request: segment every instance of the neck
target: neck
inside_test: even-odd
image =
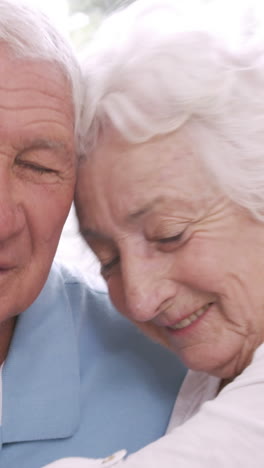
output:
[[[9,346],[12,338],[16,319],[14,316],[6,321],[0,324],[0,366],[4,361],[8,353]]]

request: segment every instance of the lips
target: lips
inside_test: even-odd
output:
[[[0,271],[6,271],[14,268],[14,263],[10,264],[12,263],[3,262],[1,263],[0,264]]]
[[[172,325],[171,325],[166,328],[173,330],[178,330],[186,328],[197,320],[208,311],[208,310],[213,303],[211,302],[210,302],[200,308],[188,316]]]
[[[14,266],[13,268],[9,267],[10,268],[4,268],[0,267],[0,277],[3,278],[7,276],[5,275],[9,275],[13,270],[14,272]]]
[[[1,262],[0,263],[0,275],[2,275],[11,271],[15,269],[17,264],[17,262],[7,262],[3,261]]]
[[[4,271],[14,269],[17,265],[21,258],[21,256],[20,252],[16,251],[16,253],[13,252],[12,254],[4,256],[1,251],[2,256],[1,254],[0,256],[0,271]]]

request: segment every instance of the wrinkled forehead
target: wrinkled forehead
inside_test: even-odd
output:
[[[175,189],[180,182],[186,181],[186,188],[191,185],[204,183],[204,178],[209,176],[209,171],[195,144],[195,140],[190,137],[190,133],[188,133],[183,128],[165,135],[158,135],[142,143],[131,143],[124,138],[116,131],[110,130],[101,134],[93,151],[87,161],[87,171],[92,175],[105,176],[109,182],[109,177],[113,176],[116,182],[124,180],[126,182],[129,180],[140,183],[166,183],[166,181],[175,184]]]
[[[29,148],[57,149],[56,155],[61,154],[66,165],[75,160],[74,141],[74,114],[71,97],[71,92],[67,81],[57,65],[49,62],[32,60],[15,57],[8,48],[1,45],[0,50],[0,137],[1,151],[6,151],[10,154],[19,154]]]
[[[54,91],[64,95],[65,100],[69,99],[71,103],[72,98],[71,87],[68,79],[57,62],[45,59],[28,57],[20,54],[17,55],[14,50],[9,47],[6,43],[0,41],[0,58],[1,74],[5,73],[9,78],[6,82],[7,87],[12,87],[12,83],[21,79],[21,82],[26,76],[30,77],[28,84],[29,87],[38,87],[43,88],[44,86],[49,87]],[[47,75],[49,79],[47,82]]]
[[[55,116],[54,112],[59,116],[61,123],[65,124],[69,131],[69,139],[73,137],[72,133],[74,128],[74,112],[72,100],[72,96],[70,84],[58,65],[50,61],[25,58],[15,56],[13,52],[4,44],[0,44],[0,65],[1,69],[0,80],[0,108],[1,118],[5,119],[6,112],[16,111],[16,118],[12,125],[18,124],[21,120],[21,125],[30,120],[30,113],[32,117],[32,121],[37,118],[38,111],[41,112],[42,120],[44,125],[43,119],[45,116],[47,126]],[[1,128],[5,126],[2,119]]]
[[[100,139],[96,148],[85,167],[81,168],[77,191],[76,203],[79,214],[86,212],[93,205],[97,205],[97,219],[104,212],[115,212],[116,217],[121,220],[133,220],[136,215],[148,212],[161,211],[166,207],[167,211],[176,206],[179,214],[187,211],[193,213],[198,212],[214,198],[219,193],[217,188],[201,159],[196,153],[194,147],[183,132],[178,131],[168,135],[156,137],[144,143],[138,144],[130,144],[116,134],[106,134]]]

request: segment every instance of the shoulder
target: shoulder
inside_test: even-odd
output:
[[[261,395],[261,400],[264,390],[264,375],[263,371],[264,361],[264,344],[261,344],[256,350],[253,356],[251,363],[245,368],[243,372],[239,375],[228,385],[220,392],[224,394],[230,392],[235,391],[237,392],[240,388],[244,392],[254,392],[254,400],[257,394]]]
[[[147,393],[153,394],[152,386],[160,393],[161,399],[160,405],[163,406],[162,399],[168,399],[168,406],[174,404],[175,393],[184,378],[186,370],[173,353],[146,337],[136,326],[118,312],[112,304],[106,291],[102,291],[92,287],[87,283],[87,279],[77,272],[70,271],[59,265],[54,265],[55,277],[59,275],[63,290],[66,295],[69,309],[72,316],[81,354],[81,364],[82,372],[85,373],[87,368],[87,356],[93,356],[93,363],[98,362],[97,371],[103,368],[107,376],[112,368],[112,375],[116,375],[117,372],[124,377],[127,382],[135,380],[141,382],[140,385],[145,387]]]
[[[70,269],[59,263],[54,262],[51,269],[47,283],[45,287],[50,294],[52,290],[56,296],[67,298],[68,303],[71,308],[74,315],[79,315],[89,311],[90,316],[101,311],[115,317],[117,314],[110,301],[107,291],[89,281],[81,272],[76,269]]]

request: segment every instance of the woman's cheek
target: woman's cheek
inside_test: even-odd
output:
[[[121,277],[120,276],[112,275],[114,276],[108,278],[107,283],[107,285],[110,297],[113,304],[116,308],[122,315],[126,316],[126,303],[124,291]]]

